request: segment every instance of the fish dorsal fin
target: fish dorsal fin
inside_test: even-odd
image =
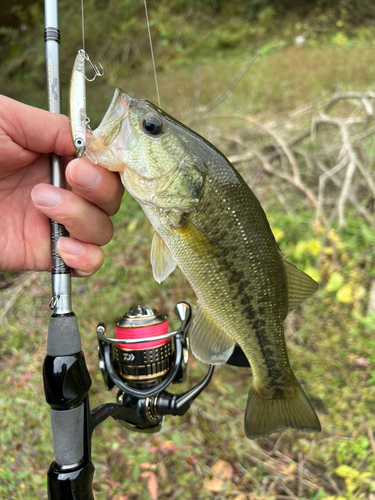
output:
[[[233,352],[235,345],[235,340],[226,333],[211,317],[204,308],[199,305],[198,311],[194,321],[190,335],[190,342],[192,353],[199,360],[211,364],[221,364],[226,362]]]
[[[155,279],[159,284],[173,272],[177,265],[164,241],[156,231],[153,237],[150,256],[153,273]]]
[[[313,294],[319,287],[318,283],[305,273],[286,260],[282,254],[281,254],[285,271],[286,272],[288,295],[288,313],[300,304],[304,300]]]

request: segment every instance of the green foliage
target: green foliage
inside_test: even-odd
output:
[[[307,46],[318,47],[323,45],[346,49],[354,43],[372,42],[374,31],[370,20],[373,7],[370,1],[335,3],[327,1],[295,2],[270,0],[266,2],[258,0],[235,1],[213,0],[206,2],[198,0],[192,2],[163,0],[149,3],[149,15],[157,65],[159,72],[171,70],[210,57],[215,52],[215,59],[241,54],[248,56],[261,46],[263,55],[291,44],[298,35],[304,35]],[[105,67],[106,81],[113,85],[131,80],[134,74],[151,70],[151,59],[143,3],[135,0],[85,0],[85,28],[86,48],[92,59],[102,61]],[[0,26],[0,92],[38,106],[45,106],[45,83],[43,30],[44,26],[42,1],[25,0],[13,6],[9,4]],[[77,50],[82,46],[80,7],[68,0],[59,0],[61,43],[61,79],[64,108],[66,113],[66,101],[72,64]],[[357,18],[360,11],[362,23],[353,25],[351,20]],[[357,17],[353,17],[354,5]]]

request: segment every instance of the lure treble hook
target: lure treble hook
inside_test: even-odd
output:
[[[99,70],[98,66],[91,61],[87,53],[82,49],[80,49],[84,52],[86,61],[87,61],[91,68],[94,74],[93,78],[89,79],[85,74],[85,77],[86,81],[91,82],[95,80],[97,78],[95,77],[100,77],[104,75],[104,69],[101,63],[100,62],[98,63],[101,69]]]

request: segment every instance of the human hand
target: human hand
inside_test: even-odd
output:
[[[71,238],[60,238],[57,247],[58,253],[72,270],[73,276],[88,276],[96,272],[102,265],[104,256],[101,246],[109,242],[113,234],[113,225],[109,217],[118,211],[123,193],[123,187],[117,174],[101,168],[84,159],[74,159],[67,164],[65,174],[69,189],[61,189],[50,185],[50,162],[48,153],[52,152],[71,160],[74,154],[74,149],[70,135],[68,118],[63,115],[54,114],[22,104],[4,96],[0,96],[0,271],[32,270],[43,271],[51,269],[50,218],[64,225],[70,234]]]

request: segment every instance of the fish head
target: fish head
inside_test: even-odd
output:
[[[110,170],[121,171],[130,168],[145,178],[153,178],[168,174],[178,162],[182,160],[185,154],[184,148],[176,138],[173,129],[173,125],[168,119],[166,114],[160,109],[150,102],[130,97],[120,89],[116,89],[115,93],[109,108],[98,128],[93,131],[87,142],[89,153],[99,165]]]
[[[92,133],[87,142],[88,151],[86,155],[90,160],[107,169],[120,172],[122,180],[126,188],[138,201],[164,208],[184,210],[196,204],[203,182],[203,165],[196,156],[192,144],[196,139],[191,131],[150,102],[130,97],[120,89],[116,89],[112,102],[100,125]]]

